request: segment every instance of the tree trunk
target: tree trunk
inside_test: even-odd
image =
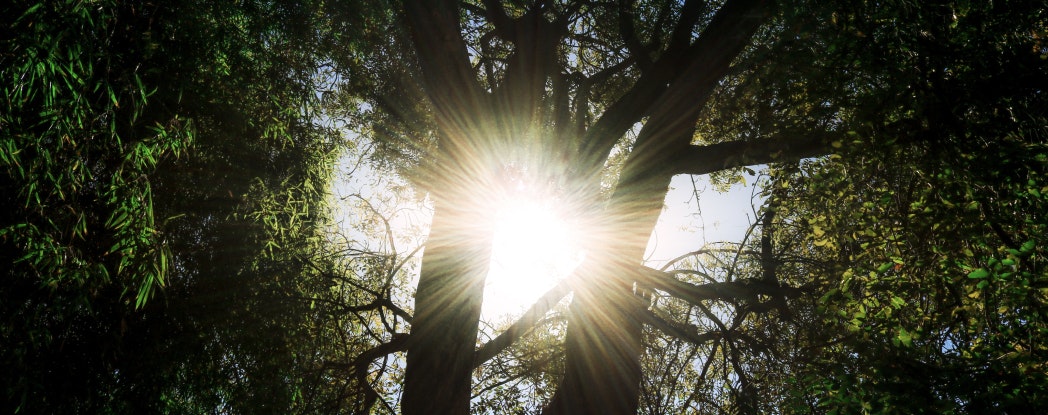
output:
[[[566,360],[565,375],[553,399],[543,414],[636,414],[639,405],[640,385],[642,375],[640,361],[643,350],[641,313],[648,303],[634,291],[634,271],[642,261],[650,234],[658,219],[671,176],[655,172],[640,182],[624,183],[612,197],[605,222],[597,236],[605,235],[603,255],[591,255],[580,275],[582,280],[574,290],[571,319],[566,337]]]
[[[430,102],[440,137],[440,147],[435,157],[425,163],[430,170],[425,173],[433,181],[427,185],[436,205],[430,236],[426,243],[416,295],[408,350],[401,410],[405,415],[468,414],[473,356],[475,350],[484,283],[490,260],[491,229],[479,229],[474,226],[486,223],[482,216],[486,214],[474,195],[488,191],[485,172],[468,171],[469,162],[484,163],[470,158],[490,135],[482,133],[488,107],[485,96],[476,81],[461,34],[457,1],[452,0],[404,1],[404,15],[417,51],[424,89]]]
[[[641,372],[640,355],[644,349],[640,341],[641,322],[637,318],[636,308],[643,306],[639,298],[634,296],[627,278],[617,278],[600,284],[585,283],[586,287],[580,287],[574,291],[569,326],[565,341],[566,355],[566,372],[553,399],[544,414],[620,414],[635,413],[638,403]],[[607,265],[590,262],[594,269],[583,271],[584,278],[592,281],[613,273]]]
[[[477,213],[457,208],[456,204],[448,203],[437,208],[423,258],[421,273],[415,297],[415,308],[411,328],[402,401],[402,411],[404,415],[453,414],[469,414],[472,364],[477,337],[482,302],[484,281],[490,261],[490,230],[468,227],[467,215]]]
[[[643,349],[640,313],[647,304],[634,293],[634,280],[631,270],[642,264],[647,242],[657,221],[673,174],[680,169],[679,156],[689,152],[696,123],[710,94],[729,69],[731,61],[739,54],[766,18],[764,0],[739,0],[726,3],[693,45],[692,58],[685,69],[677,73],[667,90],[648,109],[649,117],[639,134],[609,203],[606,226],[601,226],[603,238],[608,241],[607,256],[593,259],[612,265],[588,276],[576,290],[572,317],[567,334],[565,376],[545,415],[589,413],[629,415],[637,413],[642,377],[640,360]]]

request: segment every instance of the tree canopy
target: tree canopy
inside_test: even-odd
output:
[[[0,224],[3,264],[3,365],[4,413],[192,413],[219,411],[254,413],[294,407],[302,389],[303,353],[315,314],[289,294],[327,289],[322,280],[286,258],[316,245],[323,189],[340,138],[311,119],[323,32],[312,23],[312,4],[177,2],[26,2],[3,5],[2,68],[4,99],[0,112],[3,220]]]
[[[698,1],[465,1],[113,2],[18,2],[2,7],[0,150],[3,365],[16,375],[4,381],[4,409],[18,413],[642,413],[1030,413],[1046,403],[1046,233],[1048,145],[1048,9],[1038,2]],[[481,314],[494,237],[494,206],[521,186],[556,201],[580,230],[585,261],[517,319],[484,335]],[[743,240],[693,247],[657,268],[644,257],[673,176],[703,175],[723,189],[754,169],[762,170],[753,223]],[[400,214],[420,207],[432,215],[425,229],[404,230]],[[340,174],[377,189],[333,196]]]

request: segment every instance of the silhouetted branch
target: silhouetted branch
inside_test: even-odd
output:
[[[473,364],[473,368],[476,368],[499,353],[533,328],[542,317],[570,292],[570,287],[566,279],[548,291],[541,297],[515,322],[500,335],[483,345],[475,352]]]
[[[674,274],[642,266],[638,276],[638,282],[649,287],[663,291],[672,296],[696,305],[705,300],[741,300],[756,304],[760,302],[760,295],[793,297],[801,294],[802,290],[794,287],[780,286],[757,280],[744,280],[728,282],[716,282],[697,285],[675,279]]]
[[[350,364],[329,364],[329,366],[339,369],[346,370],[352,370],[353,377],[357,380],[361,393],[365,396],[359,402],[358,410],[362,413],[367,413],[380,398],[378,394],[370,384],[367,378],[369,367],[374,360],[387,355],[398,352],[406,351],[409,335],[400,333],[395,333],[390,341],[379,345],[360,354]]]
[[[791,139],[773,139],[754,141],[736,141],[699,146],[689,146],[674,159],[674,174],[684,174],[701,175],[736,167],[782,162],[795,161],[805,158],[827,155],[833,153],[830,137],[828,133],[796,137]]]
[[[698,345],[715,340],[722,337],[720,333],[712,331],[700,334],[698,327],[690,325],[672,322],[664,319],[655,314],[649,310],[645,310],[642,317],[645,323],[662,332],[679,339],[693,344]]]

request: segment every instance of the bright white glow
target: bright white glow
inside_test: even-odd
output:
[[[581,255],[575,232],[566,220],[560,216],[550,202],[520,197],[507,199],[496,212],[492,259],[484,296],[483,316],[490,322],[520,313],[547,291],[572,272],[581,262]]]

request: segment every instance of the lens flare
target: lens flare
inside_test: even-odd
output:
[[[576,231],[558,210],[553,200],[533,195],[518,194],[505,198],[496,209],[492,258],[484,296],[483,317],[489,321],[512,316],[519,313],[573,271],[582,260],[582,253],[578,245]]]

